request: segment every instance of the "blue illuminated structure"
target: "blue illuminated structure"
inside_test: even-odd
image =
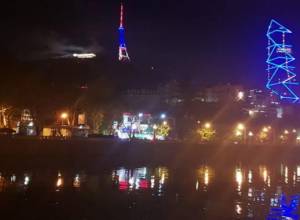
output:
[[[278,201],[279,203],[277,207],[271,207],[269,215],[267,216],[267,220],[287,219],[295,220],[299,220],[298,210],[299,206],[300,195],[298,194],[291,197],[289,203],[286,195],[282,194],[281,194],[278,199],[280,199]]]
[[[268,40],[268,56],[267,60],[268,68],[267,67],[268,75],[268,81],[266,87],[279,97],[282,100],[286,100],[290,102],[295,103],[299,101],[299,98],[295,91],[296,87],[300,84],[296,80],[296,73],[294,73],[295,67],[290,64],[296,59],[292,55],[292,45],[286,43],[286,34],[290,34],[293,32],[288,29],[274,20],[271,20],[268,30],[267,34]]]
[[[124,21],[124,8],[122,3],[121,3],[120,26],[118,30],[119,30],[119,61],[130,61],[129,55],[128,54],[126,45],[125,40],[125,34]]]

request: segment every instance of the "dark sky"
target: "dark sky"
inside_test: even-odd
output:
[[[153,66],[162,76],[170,78],[185,78],[192,79],[198,82],[225,82],[242,83],[249,85],[263,86],[266,78],[265,66],[266,52],[266,39],[265,35],[269,21],[272,17],[295,32],[291,37],[291,41],[294,45],[294,56],[300,55],[300,1],[280,0],[187,0],[183,1],[153,0],[124,0],[127,45],[133,64],[142,69],[149,69]],[[16,1],[1,2],[1,26],[0,45],[3,52],[2,57],[6,52],[15,58],[37,60],[51,58],[61,58],[75,51],[95,52],[111,58],[117,59],[119,13],[119,1],[109,0],[105,1],[99,0],[64,0]],[[300,63],[296,60],[295,65],[300,72]]]

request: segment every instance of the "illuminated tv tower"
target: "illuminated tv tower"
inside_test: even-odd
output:
[[[266,86],[269,89],[275,94],[282,100],[286,100],[295,103],[299,101],[299,98],[295,91],[299,84],[296,80],[296,74],[294,71],[295,67],[290,64],[295,60],[292,54],[292,46],[286,42],[286,34],[290,34],[293,32],[274,20],[271,20],[270,24],[268,28],[267,36],[268,40],[268,55],[267,62],[268,80]]]
[[[127,48],[125,42],[125,37],[124,20],[124,8],[122,2],[121,4],[121,10],[120,19],[119,36],[119,61],[130,61],[129,54],[128,56]]]

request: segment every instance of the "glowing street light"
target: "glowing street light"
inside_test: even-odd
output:
[[[155,124],[153,126],[154,131],[155,130],[159,127]]]
[[[243,100],[244,100],[245,94],[243,91],[239,91],[237,95],[237,99],[238,101]]]
[[[207,129],[211,128],[212,124],[211,126],[211,123],[208,122],[204,124],[204,127]]]
[[[284,134],[289,134],[289,131],[288,130],[284,130]]]
[[[244,130],[245,129],[245,125],[241,123],[240,122],[237,126],[237,129],[240,130]]]
[[[264,132],[268,132],[270,130],[266,127],[263,127],[262,131]]]
[[[67,119],[68,117],[68,113],[64,112],[63,112],[60,117],[62,118],[60,119]]]
[[[139,118],[143,117],[143,113],[139,113],[138,116]]]
[[[163,125],[165,126],[169,124],[168,123],[167,121],[163,121]]]
[[[249,110],[248,112],[249,116],[253,117],[255,113],[253,110]]]
[[[248,135],[249,137],[253,137],[254,135],[252,131],[249,131]]]
[[[164,113],[163,112],[160,116],[161,119],[165,119],[166,118],[166,114]]]
[[[68,125],[69,125],[69,121],[68,118],[69,116],[67,112],[63,112],[62,114],[61,112],[60,119],[61,117],[61,121],[62,127],[64,125],[64,121],[66,120]]]

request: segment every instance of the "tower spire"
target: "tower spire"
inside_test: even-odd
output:
[[[124,7],[122,3],[121,2],[120,14],[120,18],[119,35],[119,61],[130,61],[129,55],[128,54],[126,45],[125,40],[125,36],[124,19]]]
[[[124,8],[123,3],[121,3],[120,17],[120,27],[123,27],[123,20],[124,10],[123,12]]]

